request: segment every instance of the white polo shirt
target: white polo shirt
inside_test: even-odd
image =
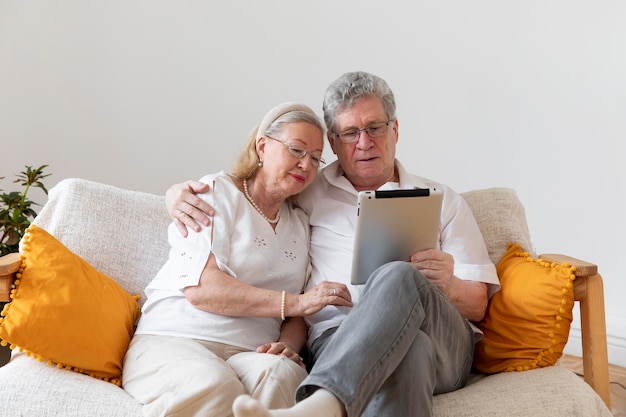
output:
[[[354,304],[358,303],[360,286],[350,285],[353,245],[356,223],[356,210],[358,193],[352,185],[344,176],[339,164],[336,160],[321,171],[312,185],[299,195],[298,203],[308,213],[311,226],[311,249],[312,274],[307,287],[310,288],[325,280],[345,283],[350,290]],[[399,173],[399,183],[387,183],[378,189],[400,189],[436,187],[443,190],[443,200],[439,234],[438,249],[452,255],[455,261],[454,274],[460,279],[484,282],[488,284],[490,296],[499,289],[499,282],[495,268],[490,259],[481,233],[469,207],[461,196],[450,188],[442,184],[409,174],[396,159],[396,166]],[[319,312],[306,318],[309,328],[309,345],[326,330],[340,325],[351,308],[344,307],[327,306]]]

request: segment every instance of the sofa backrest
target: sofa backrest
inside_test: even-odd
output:
[[[167,226],[171,223],[166,210],[163,196],[127,190],[82,179],[71,178],[62,180],[49,191],[48,200],[33,223],[48,231],[72,251],[84,259],[97,269],[111,277],[130,293],[141,295],[140,304],[145,301],[144,289],[162,266],[168,255]]]
[[[99,270],[114,279],[129,293],[141,295],[141,305],[145,300],[144,289],[156,274],[168,256],[167,228],[170,222],[166,209],[163,196],[128,190],[82,179],[71,178],[62,180],[50,190],[47,203],[33,222],[53,235],[71,250]],[[466,192],[461,194],[472,210],[486,243],[492,263],[496,264],[506,250],[509,242],[520,243],[523,249],[534,255],[523,207],[514,190],[506,188],[492,188]]]
[[[496,265],[508,248],[508,243],[519,243],[524,251],[528,252],[532,257],[536,257],[531,241],[524,208],[513,189],[500,187],[469,191],[461,194],[472,211],[483,236],[492,262]]]

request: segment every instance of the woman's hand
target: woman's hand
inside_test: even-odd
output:
[[[265,353],[285,356],[290,359],[303,368],[306,369],[306,367],[303,361],[298,352],[297,352],[284,342],[276,342],[264,344],[258,347],[256,351],[259,353]]]
[[[295,311],[299,314],[294,314],[287,310],[288,315],[307,316],[316,313],[328,305],[352,307],[351,295],[346,285],[340,283],[328,281],[325,281],[310,289],[304,293],[297,296],[297,305]]]

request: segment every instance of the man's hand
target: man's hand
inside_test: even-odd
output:
[[[441,290],[446,296],[457,308],[463,317],[471,321],[480,321],[484,316],[487,307],[488,299],[488,291],[487,284],[476,281],[462,280],[454,275],[454,259],[452,255],[438,250],[433,249],[417,252],[412,255],[410,261],[413,266],[425,275],[424,276]]]
[[[423,274],[446,294],[454,278],[454,259],[452,255],[435,249],[418,251],[412,255],[410,259],[411,264]]]
[[[198,181],[188,180],[186,182],[172,185],[166,192],[165,197],[166,207],[169,214],[183,237],[188,235],[188,227],[195,232],[200,232],[200,225],[208,226],[214,213],[213,208],[203,200],[195,195],[209,191],[209,185]]]

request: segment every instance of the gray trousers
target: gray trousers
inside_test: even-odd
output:
[[[309,375],[300,385],[296,393],[296,401],[302,400],[319,388],[326,388],[342,401],[349,417],[389,417],[432,416],[432,395],[453,391],[464,386],[471,370],[474,347],[474,333],[453,304],[415,268],[406,262],[392,262],[381,267],[371,276],[359,301],[339,327],[327,331],[311,345],[313,365]]]

